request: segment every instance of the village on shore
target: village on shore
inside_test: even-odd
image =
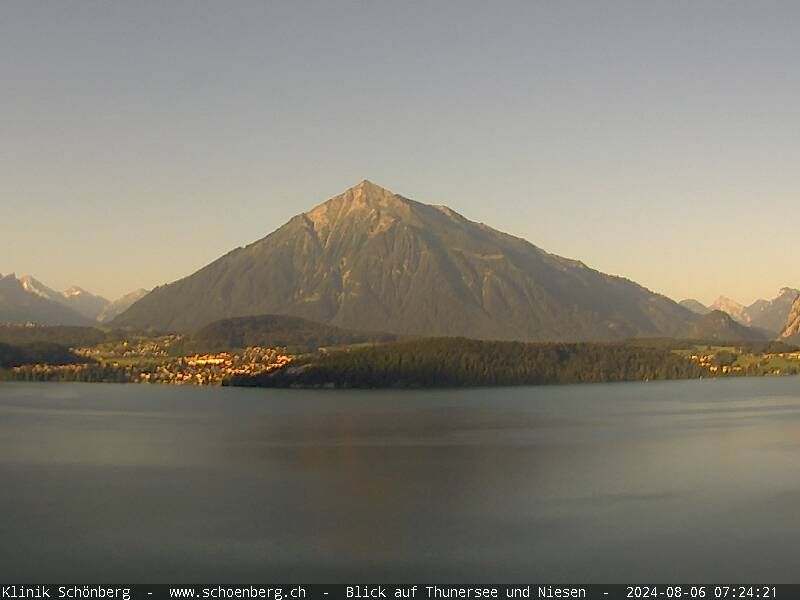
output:
[[[85,358],[86,362],[61,365],[39,364],[14,367],[12,371],[16,379],[46,380],[109,381],[140,383],[154,383],[184,385],[219,385],[229,378],[262,375],[284,367],[296,358],[283,348],[254,346],[239,350],[214,353],[199,353],[183,355],[173,355],[169,349],[181,338],[172,335],[160,337],[101,344],[97,346],[74,348],[75,355]]]

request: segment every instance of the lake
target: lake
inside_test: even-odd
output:
[[[0,383],[0,569],[6,582],[304,582],[594,582],[739,582],[800,583],[797,554],[800,537],[800,378],[742,379],[439,391],[315,391],[88,384]]]

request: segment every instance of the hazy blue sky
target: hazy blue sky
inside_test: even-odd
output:
[[[800,2],[507,2],[143,2],[4,2],[0,3],[0,272],[30,273],[56,288],[76,284],[112,297],[137,287],[151,287],[188,274],[230,249],[262,237],[294,215],[366,178],[421,202],[446,204],[468,217],[521,236],[546,249],[632,279],[678,299],[691,295],[708,302],[721,293],[748,302],[786,285],[800,286],[797,215],[800,169]]]

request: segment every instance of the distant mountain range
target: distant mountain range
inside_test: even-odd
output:
[[[96,296],[77,286],[71,287],[64,291],[55,291],[29,275],[19,277],[19,282],[25,291],[38,297],[58,303],[71,309],[83,316],[89,321],[94,321],[102,309],[109,304],[108,300],[100,296]]]
[[[707,314],[713,310],[719,310],[728,314],[740,324],[769,333],[773,337],[778,337],[787,328],[787,320],[793,304],[800,295],[800,290],[788,287],[780,288],[777,296],[771,300],[759,299],[749,306],[745,306],[729,298],[721,296],[709,307],[693,299],[682,300],[680,304],[698,314]]]
[[[690,310],[625,278],[604,274],[577,261],[550,254],[526,241],[469,220],[445,206],[431,206],[407,199],[366,180],[306,213],[300,214],[261,240],[231,252],[182,280],[157,288],[111,322],[114,326],[180,331],[193,330],[218,319],[271,313],[292,315],[343,328],[429,336],[466,336],[476,338],[510,340],[610,340],[641,336],[685,337],[698,317]]]
[[[132,292],[113,302],[75,286],[63,291],[56,291],[28,275],[17,278],[13,273],[5,276],[0,275],[0,323],[24,323],[29,322],[45,325],[85,325],[109,321],[124,311],[147,293],[144,289]]]
[[[85,325],[89,320],[72,308],[63,304],[26,289],[21,280],[12,275],[0,276],[0,323],[16,323],[33,322],[44,325]]]

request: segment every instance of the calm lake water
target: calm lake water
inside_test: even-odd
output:
[[[691,582],[800,582],[800,377],[445,391],[298,391],[87,384],[0,383],[0,572],[8,582],[292,582]]]

